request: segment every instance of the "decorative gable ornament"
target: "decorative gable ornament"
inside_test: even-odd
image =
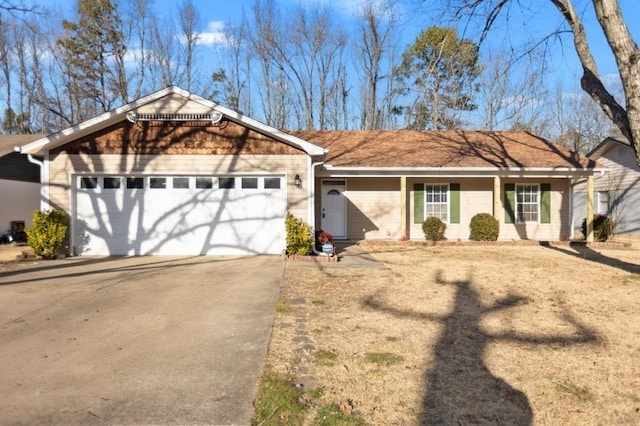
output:
[[[193,113],[175,113],[171,114],[163,113],[141,113],[129,112],[126,117],[131,123],[135,123],[139,121],[145,121],[166,122],[170,121],[177,122],[207,122],[214,125],[220,122],[223,117],[223,113],[215,112],[209,114]]]

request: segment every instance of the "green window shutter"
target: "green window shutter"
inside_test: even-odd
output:
[[[414,195],[414,223],[418,224],[422,224],[424,221],[424,185],[416,183],[413,187]]]
[[[515,188],[515,184],[511,183],[504,184],[505,192],[505,223],[510,224],[515,223],[515,204],[516,199]]]
[[[452,183],[449,185],[450,199],[450,223],[456,224],[460,223],[460,183]]]
[[[540,219],[541,223],[547,224],[551,223],[551,185],[548,183],[544,183],[540,185],[541,197],[540,208],[541,210],[540,215]]]

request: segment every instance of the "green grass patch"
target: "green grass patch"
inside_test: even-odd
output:
[[[399,338],[394,336],[386,336],[386,339],[384,339],[388,342],[395,342],[399,340]]]
[[[291,378],[278,375],[270,371],[266,370],[262,376],[256,402],[254,416],[251,422],[252,425],[277,425],[302,424],[304,420],[308,407],[300,402],[303,392],[295,387]]]
[[[364,426],[368,424],[359,416],[352,414],[343,413],[336,404],[329,404],[319,409],[317,415],[317,424],[320,426]]]
[[[338,357],[338,356],[335,352],[323,350],[319,350],[314,353],[314,358],[319,362],[324,365],[330,366],[334,365],[335,361]]]
[[[313,299],[312,304],[318,306],[322,306],[326,304],[327,303],[323,300],[314,300]]]
[[[290,301],[284,298],[279,298],[276,303],[276,312],[278,313],[285,314],[289,314],[293,311]]]
[[[365,354],[365,362],[369,363],[373,363],[384,366],[390,366],[400,364],[404,362],[404,357],[399,355],[388,352],[370,352]]]
[[[554,383],[561,391],[572,395],[578,399],[585,402],[593,400],[593,395],[588,388],[575,385],[569,382],[554,382]]]

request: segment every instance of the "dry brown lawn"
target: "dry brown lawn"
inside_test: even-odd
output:
[[[380,268],[348,268],[321,264],[287,264],[267,361],[273,370],[294,375],[300,385],[321,390],[321,404],[336,403],[346,412],[359,415],[371,424],[417,425],[422,424],[640,424],[640,250],[573,248],[567,245],[462,245],[438,246],[366,243],[362,245],[379,262]]]

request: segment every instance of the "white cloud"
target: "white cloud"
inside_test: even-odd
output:
[[[207,29],[202,32],[196,32],[194,35],[196,36],[198,45],[211,46],[223,46],[229,43],[224,30],[225,24],[221,21],[212,21],[207,24]],[[179,35],[179,40],[182,44],[186,44],[186,37],[183,35]]]

